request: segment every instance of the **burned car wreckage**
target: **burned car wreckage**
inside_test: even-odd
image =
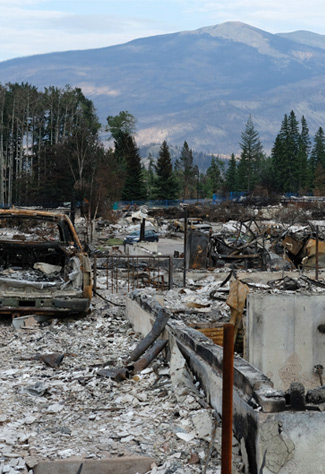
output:
[[[91,266],[87,255],[84,251],[74,228],[68,216],[62,213],[18,209],[0,210],[0,314],[10,314],[14,317],[32,314],[44,314],[51,315],[77,313],[85,313],[89,308],[92,292]]]

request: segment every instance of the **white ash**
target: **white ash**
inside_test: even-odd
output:
[[[156,459],[156,465],[152,469],[151,473],[202,473],[209,444],[209,433],[201,426],[197,429],[194,422],[202,413],[200,397],[187,386],[172,388],[167,362],[161,354],[150,367],[132,378],[119,382],[96,375],[97,370],[105,364],[119,366],[142,337],[134,332],[128,321],[124,319],[124,307],[108,305],[102,299],[94,299],[92,313],[83,319],[72,318],[52,321],[49,325],[39,326],[31,330],[15,330],[7,319],[1,321],[1,371],[2,401],[0,411],[0,472],[12,472],[29,473],[26,462],[45,459],[52,460],[79,456],[96,459],[127,455],[147,455]],[[33,359],[34,354],[62,352],[66,355],[58,369],[47,367],[42,361]],[[220,425],[218,431],[207,474],[220,473]],[[125,302],[118,295],[111,295],[110,300],[121,305]],[[205,409],[207,418],[212,421],[213,409]],[[189,463],[196,456],[195,464]]]

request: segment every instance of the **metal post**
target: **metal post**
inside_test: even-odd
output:
[[[94,258],[93,273],[93,291],[96,291],[97,287],[97,257],[95,254]]]
[[[187,208],[185,208],[184,211],[184,260],[183,279],[183,285],[184,289],[186,285],[186,262],[187,244],[187,221],[188,217],[187,212]]]
[[[140,226],[140,235],[139,239],[140,241],[144,241],[145,239],[145,218],[143,218],[141,223]]]
[[[110,257],[107,257],[106,264],[106,289],[109,289],[109,261]]]
[[[316,254],[315,271],[315,279],[318,280],[319,264],[319,227],[317,224],[316,229]]]
[[[169,256],[169,266],[168,283],[168,290],[170,290],[172,288],[173,284],[173,257],[171,256]]]
[[[115,269],[116,283],[115,288],[117,294],[119,289],[118,286],[118,270],[120,261],[118,257],[116,257],[116,265]]]
[[[136,288],[140,287],[139,286],[139,264],[138,255],[136,258]]]
[[[224,327],[223,354],[223,381],[222,404],[222,439],[221,462],[221,474],[231,474],[232,470],[232,422],[233,400],[233,371],[234,349],[234,325],[230,324],[225,324]]]
[[[199,201],[199,182],[200,174],[198,169],[197,176],[197,204]]]
[[[112,295],[114,292],[114,257],[112,257],[112,266],[111,273],[112,289]]]

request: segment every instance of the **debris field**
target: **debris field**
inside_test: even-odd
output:
[[[98,460],[115,457],[121,458],[131,455],[153,457],[150,474],[220,473],[221,437],[221,424],[214,410],[207,405],[200,385],[190,372],[184,375],[183,383],[173,387],[166,354],[163,349],[149,366],[139,371],[129,370],[127,363],[130,355],[142,340],[125,318],[125,294],[112,294],[109,289],[114,279],[107,271],[98,272],[97,285],[90,314],[82,318],[74,317],[55,318],[42,320],[33,317],[20,328],[13,327],[10,318],[1,318],[0,347],[2,364],[0,371],[2,391],[0,414],[0,473],[32,473],[41,460],[69,459],[76,457]],[[322,233],[312,221],[295,226],[291,222],[286,225],[271,221],[264,225],[246,213],[241,221],[214,224],[207,249],[205,269],[196,270],[195,282],[188,274],[186,288],[177,287],[177,278],[173,289],[161,293],[158,288],[145,288],[146,297],[160,299],[178,322],[201,330],[230,321],[232,314],[226,302],[229,292],[229,281],[224,279],[224,271],[236,278],[236,270],[253,268],[252,274],[261,270],[270,271],[270,282],[256,283],[256,279],[245,279],[250,291],[275,292],[283,291],[324,292],[324,285],[304,275],[305,270],[321,265],[325,252]],[[151,220],[152,225],[160,228],[161,234],[174,237],[175,225],[159,214],[151,219],[144,210],[128,220],[125,216],[120,224],[99,226],[99,241],[107,240],[108,231],[115,235],[121,231],[128,232],[141,219]],[[233,438],[233,473],[242,472],[244,468],[238,442]],[[271,283],[272,270],[283,270],[283,278]],[[297,278],[284,277],[284,272],[296,268]],[[156,279],[154,266],[151,270],[150,282]],[[20,273],[19,278],[31,279],[31,275]],[[50,285],[51,276],[41,276]],[[182,275],[182,267],[173,271]],[[180,219],[183,214],[179,213],[172,218]],[[124,280],[123,288],[125,293],[128,288]]]
[[[14,329],[9,320],[1,320],[1,369],[2,401],[0,411],[0,473],[32,473],[35,465],[41,460],[67,459],[76,456],[88,459],[100,459],[133,455],[146,455],[156,459],[150,473],[190,473],[201,472],[207,462],[207,473],[220,473],[221,425],[214,417],[213,410],[202,403],[203,395],[193,382],[172,388],[170,380],[169,368],[162,352],[144,371],[120,379],[113,374],[122,372],[114,369],[123,368],[125,361],[141,339],[124,317],[123,297],[109,295],[114,304],[109,304],[101,299],[94,299],[92,312],[84,319],[68,318],[50,320],[46,323],[39,323],[20,329]],[[234,440],[235,463],[241,468],[239,449]],[[214,428],[216,435],[209,453],[209,446]]]

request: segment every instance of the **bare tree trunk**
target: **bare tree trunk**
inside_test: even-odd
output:
[[[12,183],[13,183],[14,161],[14,141],[13,143],[14,138],[15,106],[15,97],[13,100],[12,108],[11,129],[11,135],[10,139],[11,139],[9,155],[8,172],[8,196],[7,200],[8,205],[12,205],[13,192],[13,188]]]
[[[4,163],[4,135],[5,131],[4,122],[4,112],[5,102],[6,90],[2,87],[0,85],[1,89],[1,99],[0,122],[0,204],[4,204],[5,200],[5,196],[4,192],[5,186]]]

